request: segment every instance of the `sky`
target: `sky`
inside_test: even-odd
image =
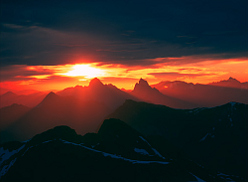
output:
[[[195,83],[207,83],[227,79],[231,76],[242,82],[248,81],[248,0],[203,0],[147,1],[131,0],[119,1],[107,0],[103,1],[89,0],[72,1],[64,0],[57,1],[37,0],[0,0],[0,56],[1,64],[0,77],[1,89],[10,90],[18,89],[57,90],[76,85],[87,85],[90,79],[97,77],[105,83],[111,83],[120,88],[132,89],[136,82],[141,78],[147,79],[151,84],[169,80],[170,81],[178,80]]]

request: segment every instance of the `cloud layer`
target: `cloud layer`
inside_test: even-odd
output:
[[[168,1],[89,1],[45,1],[12,1],[1,0],[1,7],[2,17],[1,20],[1,60],[2,66],[9,65],[19,65],[23,64],[32,65],[52,65],[74,63],[82,63],[97,62],[103,64],[119,64],[129,66],[150,66],[156,64],[153,59],[164,58],[161,62],[166,63],[169,57],[199,56],[208,55],[209,59],[217,56],[222,59],[231,58],[248,58],[247,36],[248,32],[246,24],[247,20],[246,14],[248,5],[246,0],[230,1],[217,1],[213,0],[207,1],[186,0]],[[174,62],[180,61],[179,59]]]

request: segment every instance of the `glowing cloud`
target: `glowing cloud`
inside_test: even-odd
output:
[[[88,79],[96,77],[100,77],[105,75],[105,72],[102,70],[98,68],[96,68],[88,64],[77,64],[73,66],[72,65],[72,70],[69,71],[65,73],[62,73],[61,75],[73,77],[80,77],[80,76],[84,77]]]

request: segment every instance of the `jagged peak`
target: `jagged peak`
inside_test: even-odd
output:
[[[35,144],[41,142],[47,141],[48,140],[57,139],[61,139],[69,141],[75,141],[75,140],[77,137],[78,136],[74,129],[72,129],[68,126],[64,125],[60,125],[41,133],[36,135],[30,140],[29,144]]]
[[[89,87],[102,86],[103,86],[103,83],[97,78],[95,78],[91,80],[89,84]]]
[[[140,78],[139,82],[135,84],[134,90],[137,90],[137,88],[151,88],[146,80],[145,80],[141,78]]]
[[[230,78],[226,81],[239,82],[238,80],[232,77],[228,77]]]
[[[139,81],[139,83],[136,83],[134,88],[133,92],[140,91],[154,91],[159,92],[155,87],[151,87],[147,81],[141,78]]]
[[[112,136],[117,134],[120,135],[121,135],[121,133],[125,135],[133,135],[134,133],[138,133],[135,130],[123,121],[119,119],[113,118],[108,118],[110,119],[105,119],[98,132],[99,135],[103,137],[108,137],[109,135],[112,139]]]
[[[149,86],[148,82],[145,80],[141,78],[140,77],[139,84],[141,85],[143,85],[146,86],[144,85]]]

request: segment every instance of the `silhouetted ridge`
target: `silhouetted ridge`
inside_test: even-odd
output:
[[[89,87],[95,87],[93,88],[98,87],[104,86],[102,82],[97,78],[95,78],[91,80],[89,84]]]
[[[49,100],[49,101],[58,99],[60,97],[58,95],[53,92],[51,92],[48,94],[47,95],[43,100],[42,102]]]
[[[9,91],[5,93],[1,96],[9,96],[7,97],[18,96],[16,94],[10,91]]]
[[[180,182],[193,181],[206,181],[217,182],[230,180],[240,182],[244,180],[231,180],[239,177],[226,175],[220,176],[218,173],[207,170],[203,166],[199,166],[193,162],[179,156],[175,155],[171,159],[170,155],[166,155],[168,151],[176,151],[172,145],[165,145],[159,140],[155,149],[154,144],[149,143],[145,137],[125,123],[118,119],[111,118],[104,121],[101,128],[98,133],[89,133],[84,136],[77,135],[75,131],[67,126],[59,126],[37,135],[30,140],[22,142],[10,142],[0,146],[1,155],[0,162],[0,175],[1,181],[38,181],[67,181],[146,181],[176,181]],[[160,146],[159,152],[156,148]]]
[[[118,119],[111,118],[109,119],[104,120],[104,121],[99,131],[98,130],[98,134],[103,135],[101,136],[109,135],[118,134],[122,134],[126,133],[127,135],[131,132],[130,131],[134,132],[134,130],[132,128],[122,121]]]
[[[99,131],[98,130],[98,134],[101,140],[101,144],[97,147],[101,150],[103,150],[110,153],[113,153],[133,159],[137,159],[141,160],[143,159],[158,160],[164,159],[155,149],[151,147],[151,146],[148,142],[142,135],[127,124],[122,121],[118,119],[111,118],[104,121]],[[142,155],[138,152],[139,150],[144,151],[145,155]]]
[[[48,141],[48,140],[61,139],[68,141],[75,142],[77,143],[81,140],[79,139],[83,136],[77,135],[77,134],[74,129],[71,129],[70,127],[62,125],[63,126],[57,126],[52,129],[46,131],[40,134],[36,135],[32,138],[30,142],[32,145],[38,143]]]
[[[240,83],[238,80],[232,77],[228,77],[230,78],[226,81],[236,82]]]
[[[141,78],[139,81],[139,85],[144,86],[149,86],[148,82],[145,80]]]
[[[151,140],[151,136],[159,136],[164,138],[185,153],[194,161],[202,165],[227,174],[231,174],[248,178],[247,177],[247,143],[248,136],[247,138],[248,105],[235,102],[230,102],[223,105],[209,108],[198,108],[186,110],[180,109],[174,109],[163,106],[131,101],[127,100],[124,105],[119,108],[112,114],[108,117],[117,118],[123,121]],[[164,144],[158,142],[158,146],[162,146]]]
[[[141,78],[139,81],[139,83],[136,83],[133,91],[135,92],[136,91],[142,91],[144,89],[145,90],[149,90],[153,88],[151,87],[150,86],[147,81]]]
[[[49,104],[54,104],[56,103],[60,100],[60,96],[59,96],[53,92],[50,92],[42,101],[38,106],[40,106],[46,104],[44,105],[49,106]]]

